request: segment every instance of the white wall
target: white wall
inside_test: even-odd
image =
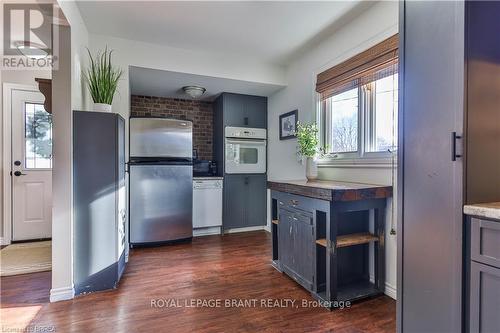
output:
[[[59,4],[71,27],[70,31],[66,28],[61,28],[60,35],[60,52],[59,69],[53,72],[53,94],[54,142],[53,152],[54,156],[53,171],[53,211],[52,234],[52,288],[50,294],[50,300],[55,301],[73,298],[74,293],[73,286],[73,218],[72,195],[72,110],[85,109],[89,106],[89,98],[82,82],[81,69],[85,64],[85,55],[88,42],[88,33],[74,1],[60,1]]]
[[[250,58],[235,57],[231,55],[197,52],[160,45],[125,39],[108,36],[92,34],[90,38],[90,46],[93,53],[104,50],[106,46],[113,50],[113,61],[115,65],[121,67],[123,71],[123,75],[113,102],[113,109],[128,119],[130,106],[129,77],[129,66],[134,66],[193,74],[224,78],[281,85],[285,84],[285,68],[256,62]],[[178,82],[180,88],[183,82]]]
[[[296,140],[279,141],[279,115],[298,108],[299,121],[315,121],[316,105],[315,82],[317,73],[343,61],[389,37],[398,32],[398,2],[383,1],[376,4],[345,25],[331,36],[293,62],[287,69],[287,80],[288,86],[270,97],[268,103],[269,152],[268,171],[268,179],[273,180],[305,179],[305,166],[297,161],[296,152]],[[391,167],[386,167],[351,166],[347,167],[337,167],[319,168],[319,178],[324,179],[350,181],[389,185],[395,186],[392,181],[393,172]],[[396,237],[389,235],[393,204],[389,201],[386,224],[386,282],[387,288],[386,293],[395,299],[396,293]]]

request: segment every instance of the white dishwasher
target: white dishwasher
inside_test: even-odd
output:
[[[210,234],[217,234],[221,233],[222,223],[222,207],[223,203],[222,194],[223,182],[222,178],[217,178],[213,179],[206,177],[208,178],[193,178],[193,222],[194,236],[198,236]]]

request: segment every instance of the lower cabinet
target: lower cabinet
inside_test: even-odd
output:
[[[470,332],[493,333],[500,332],[500,318],[499,314],[500,306],[500,268],[497,268],[472,261],[471,265],[470,288]]]
[[[304,212],[294,211],[283,208],[279,210],[279,218],[278,231],[279,257],[281,268],[285,272],[308,290],[312,290],[314,281],[314,229],[312,216]]]
[[[240,175],[225,175],[224,180],[224,204],[223,223],[224,229],[239,228],[259,226],[264,226],[267,222],[266,217],[267,201],[267,191],[266,184],[267,178],[265,174],[244,174]]]
[[[468,219],[469,224],[467,230],[467,235],[470,246],[470,252],[467,257],[468,262],[468,273],[469,281],[467,281],[469,295],[468,318],[469,327],[465,331],[471,333],[479,332],[484,333],[493,333],[500,332],[500,245],[500,220],[493,220],[472,217]]]

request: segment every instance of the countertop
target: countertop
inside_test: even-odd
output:
[[[370,184],[320,180],[311,181],[301,180],[290,180],[288,181],[268,181],[268,189],[320,199],[331,201],[350,201],[383,198],[387,198],[392,196],[392,186],[376,185]]]
[[[485,218],[498,219],[500,220],[500,202],[493,202],[491,203],[486,203],[467,205],[464,206],[464,214],[469,215],[481,217]]]

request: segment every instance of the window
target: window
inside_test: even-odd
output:
[[[318,119],[322,145],[328,156],[334,158],[354,158],[390,156],[397,148],[398,72],[398,35],[394,35],[371,48],[349,59],[338,65],[319,73],[317,77],[316,90],[320,95],[319,112]]]
[[[371,151],[377,152],[394,150],[397,146],[397,137],[398,83],[398,76],[396,74],[380,79],[374,82],[373,87],[375,89],[373,97],[375,98],[374,108],[371,113],[374,113],[374,122],[372,130],[374,134],[371,147]]]
[[[386,152],[394,151],[397,145],[397,116],[398,92],[397,73],[389,76],[333,96],[328,98],[322,104],[325,122],[324,140],[326,151],[334,157],[358,157],[365,156],[369,153]]]
[[[25,167],[28,169],[48,169],[52,168],[52,115],[45,111],[43,104],[25,103]]]
[[[330,121],[328,125],[330,128],[330,135],[327,140],[328,142],[329,152],[339,153],[352,152],[358,151],[359,143],[358,129],[359,123],[359,96],[358,89],[356,88],[327,99],[325,106],[327,107]]]

